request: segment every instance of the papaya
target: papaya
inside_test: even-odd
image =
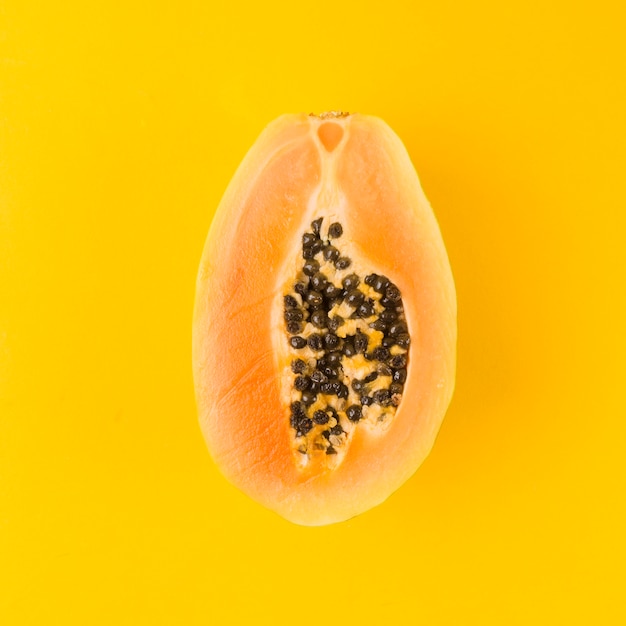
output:
[[[293,114],[281,116],[267,127],[244,158],[217,208],[206,240],[197,277],[192,343],[194,384],[201,428],[213,460],[226,478],[250,497],[292,522],[304,525],[322,525],[346,520],[383,502],[414,473],[431,449],[454,390],[456,350],[456,297],[452,274],[440,230],[403,143],[384,121],[369,115],[328,112],[320,115]]]

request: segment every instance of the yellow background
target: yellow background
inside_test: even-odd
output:
[[[11,0],[0,3],[0,624],[214,624],[625,624],[625,508],[626,194],[626,22],[619,2],[452,1],[307,3],[214,1],[144,2]],[[455,395],[432,454],[413,478],[383,505],[344,524],[313,529],[294,526],[251,501],[227,484],[211,463],[196,421],[190,361],[190,330],[196,269],[214,208],[236,167],[265,124],[281,113],[335,109],[372,113],[386,120],[405,142],[439,219],[455,275],[459,306],[458,382]]]

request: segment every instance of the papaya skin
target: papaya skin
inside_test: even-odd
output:
[[[414,473],[431,449],[453,393],[456,355],[456,299],[452,274],[439,228],[403,143],[381,119],[365,115],[331,116],[331,120],[300,114],[282,116],[267,127],[245,157],[222,198],[207,237],[197,279],[192,345],[194,380],[201,428],[214,462],[229,481],[257,501],[296,524],[319,525],[346,520],[381,503]],[[390,276],[402,292],[412,343],[404,396],[391,425],[383,433],[357,427],[343,463],[332,471],[302,472],[293,461],[288,409],[281,395],[285,355],[276,347],[287,339],[275,313],[281,301],[285,270],[312,212],[330,197],[341,197],[341,220],[353,250],[373,271]]]

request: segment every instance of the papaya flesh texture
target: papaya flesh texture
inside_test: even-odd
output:
[[[257,501],[296,524],[319,525],[345,520],[382,502],[414,473],[431,449],[452,395],[455,375],[456,341],[456,299],[452,275],[439,228],[402,142],[382,120],[369,116],[331,112],[320,115],[284,115],[268,126],[245,157],[218,207],[205,245],[198,276],[193,328],[194,379],[201,427],[213,459],[227,479]]]

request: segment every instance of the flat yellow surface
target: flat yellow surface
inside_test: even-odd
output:
[[[11,0],[0,3],[0,625],[162,625],[477,624],[625,624],[626,290],[626,21],[621,2],[340,2],[335,5],[290,2],[42,2]],[[456,279],[459,304],[459,355],[457,391],[432,454],[413,478],[383,505],[344,524],[314,529],[293,526],[231,488],[212,465],[196,422],[190,360],[190,329],[196,269],[214,208],[241,158],[266,123],[282,113],[336,109],[378,114],[403,138],[438,216]]]

